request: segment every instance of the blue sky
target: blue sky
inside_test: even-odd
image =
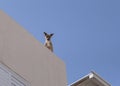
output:
[[[113,86],[119,86],[120,84],[120,78],[119,80],[120,74],[120,1],[118,0],[0,0],[0,8],[7,14],[14,19],[17,23],[23,27],[29,32],[39,41],[44,44],[44,37],[43,32],[54,33],[53,39],[52,39],[54,47],[54,53],[65,62],[66,66],[67,77],[68,83],[69,84],[73,82],[87,74],[92,70],[96,72]]]

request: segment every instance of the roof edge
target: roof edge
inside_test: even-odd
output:
[[[80,83],[84,82],[85,80],[94,78],[98,80],[98,81],[106,86],[111,86],[111,85],[98,75],[96,72],[92,71],[90,73],[83,77],[74,82],[67,86],[72,86],[77,84]]]
[[[106,86],[111,86],[109,83],[102,78],[101,79],[101,75],[100,77],[96,72],[92,71],[91,72],[89,76],[89,78],[94,78],[98,80],[98,81],[102,83]],[[90,77],[92,74],[93,76],[94,77]]]

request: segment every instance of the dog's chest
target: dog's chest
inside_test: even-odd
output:
[[[46,46],[50,46],[48,47],[52,46],[52,43],[50,41],[46,41]]]

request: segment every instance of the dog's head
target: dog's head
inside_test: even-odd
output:
[[[53,34],[47,34],[45,31],[44,33],[46,41],[47,40],[50,41],[51,37],[55,34],[51,33]]]

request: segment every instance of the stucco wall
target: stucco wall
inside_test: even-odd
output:
[[[4,13],[1,10],[0,12],[0,61],[7,65],[9,67],[14,71],[20,75],[25,79],[32,85],[30,86],[66,86],[67,81],[66,80],[66,76],[65,65],[63,61],[62,61],[57,57],[50,51],[46,48],[31,35],[19,25],[8,16]]]

